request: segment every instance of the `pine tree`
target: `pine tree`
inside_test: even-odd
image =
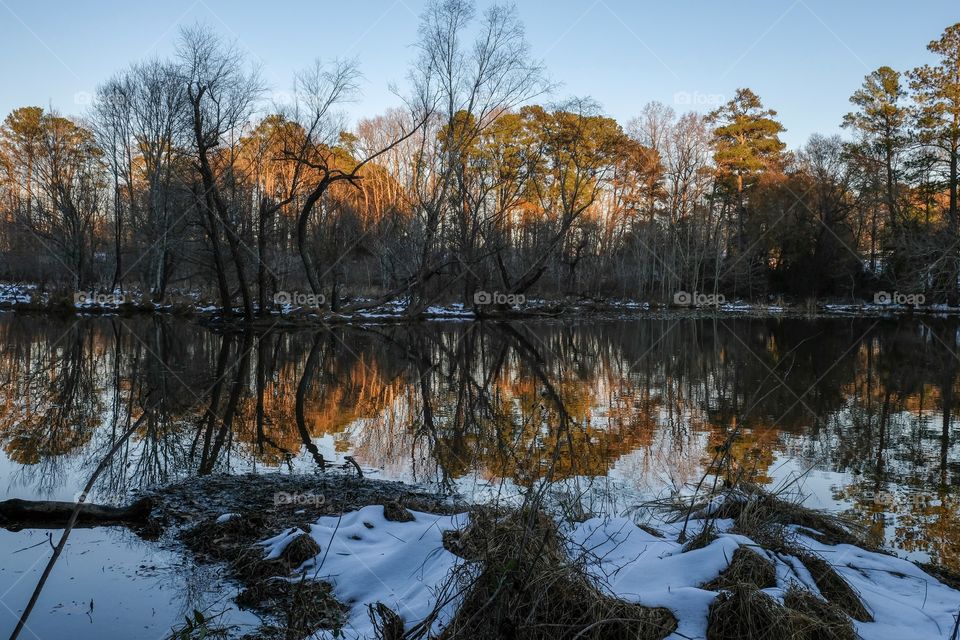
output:
[[[916,105],[916,121],[921,142],[933,152],[933,160],[939,165],[946,165],[946,186],[949,194],[948,217],[951,232],[956,234],[958,221],[958,157],[960,153],[960,22],[946,29],[940,38],[929,43],[928,50],[940,57],[938,64],[919,67],[910,72],[910,83]]]
[[[865,77],[864,84],[850,97],[850,102],[858,107],[858,111],[849,113],[844,116],[843,126],[855,128],[863,135],[865,141],[882,159],[884,171],[885,197],[889,221],[892,228],[896,228],[899,220],[896,194],[899,171],[899,158],[905,146],[908,110],[901,104],[905,94],[900,81],[900,73],[884,65]]]
[[[743,249],[745,235],[744,224],[746,212],[746,195],[758,176],[766,170],[779,167],[784,146],[778,135],[786,130],[775,118],[777,111],[770,109],[765,109],[759,97],[748,88],[737,89],[734,99],[708,114],[707,121],[714,126],[714,158],[720,183],[735,197],[738,211],[738,245]]]

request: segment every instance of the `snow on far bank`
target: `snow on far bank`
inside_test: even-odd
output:
[[[427,308],[424,312],[425,315],[441,318],[474,318],[475,314],[472,310],[468,309],[461,303],[453,303],[446,306],[434,305]]]
[[[36,288],[36,285],[22,284],[0,283],[0,305],[7,306],[11,306],[19,304],[30,304],[33,300]]]
[[[414,512],[414,522],[396,522],[385,520],[382,506],[374,505],[337,517],[323,517],[310,527],[310,534],[320,546],[320,553],[300,568],[311,577],[332,582],[335,597],[351,607],[344,632],[346,638],[369,638],[374,633],[366,605],[380,601],[401,614],[408,629],[432,611],[453,568],[463,561],[443,547],[443,531],[462,528],[469,522],[467,514],[444,516]],[[818,594],[817,588],[808,571],[794,558],[765,551],[744,536],[730,533],[731,520],[713,521],[718,537],[705,547],[685,552],[676,540],[680,526],[658,522],[652,528],[665,537],[639,527],[628,517],[605,517],[562,525],[571,558],[585,561],[587,567],[613,595],[648,606],[662,606],[671,610],[679,623],[670,640],[706,638],[708,608],[718,593],[699,586],[714,579],[727,567],[737,548],[745,545],[766,557],[776,568],[777,586],[763,590],[778,601],[794,581]],[[825,559],[857,590],[875,622],[853,622],[863,640],[900,640],[949,638],[960,603],[960,592],[947,587],[906,560],[845,545],[826,545],[797,532],[802,544]],[[278,556],[301,531],[294,528],[262,543],[269,558]],[[454,615],[458,601],[449,601],[432,625],[437,633]],[[687,533],[696,532],[703,523],[692,519]],[[334,637],[329,631],[317,637]]]

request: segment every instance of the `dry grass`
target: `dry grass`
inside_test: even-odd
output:
[[[776,586],[776,571],[774,565],[764,557],[746,547],[739,547],[735,552],[728,567],[718,577],[702,586],[702,588],[715,591],[732,589],[740,585],[745,585],[760,589]]]
[[[288,567],[289,572],[299,567],[306,561],[313,558],[319,554],[321,550],[320,545],[307,533],[305,532],[298,535],[284,548],[280,556],[280,560]]]
[[[806,534],[826,544],[851,544],[867,548],[866,533],[863,527],[838,515],[808,508],[802,505],[802,496],[798,494],[773,493],[751,483],[741,482],[735,486],[723,488],[714,494],[706,495],[692,501],[682,502],[673,501],[659,504],[674,513],[674,520],[679,521],[689,517],[697,519],[731,518],[735,523],[735,530],[766,546],[765,538],[774,543],[790,535],[784,529],[789,525],[801,526]],[[706,507],[719,497],[723,503],[708,517]]]
[[[945,567],[932,563],[918,563],[918,566],[924,571],[937,579],[942,583],[956,590],[960,590],[960,573],[955,572]]]
[[[683,547],[683,552],[687,552],[708,547],[717,537],[715,530],[711,523],[706,524],[708,525],[702,527],[697,533],[687,540]]]
[[[714,601],[709,610],[708,617],[707,640],[766,640],[773,638],[784,640],[779,632],[785,616],[784,608],[771,597],[761,591],[747,585],[736,585],[730,590],[720,594]]]
[[[848,615],[857,620],[865,622],[872,622],[873,618],[864,605],[862,600],[850,584],[840,576],[828,562],[822,558],[810,553],[799,555],[801,560],[810,572],[823,596],[831,603],[839,607]]]
[[[320,546],[305,532],[298,535],[286,546],[278,559],[267,560],[264,555],[264,549],[256,543],[274,533],[275,520],[260,513],[246,513],[222,522],[210,519],[184,532],[183,539],[192,550],[203,558],[226,562],[231,574],[245,586],[235,601],[242,607],[263,613],[270,621],[259,628],[254,637],[278,640],[297,640],[308,636],[320,629],[338,629],[344,624],[346,608],[333,597],[331,585],[325,582],[291,578],[291,572],[321,552]]]
[[[257,582],[240,593],[236,600],[241,607],[263,612],[268,611],[277,615],[276,624],[266,624],[257,630],[255,638],[282,638],[286,640],[299,640],[312,634],[321,629],[338,629],[344,624],[347,608],[333,597],[329,583],[304,579],[296,581],[275,577]]]
[[[375,637],[382,640],[403,640],[405,633],[405,625],[403,619],[394,611],[382,603],[379,602],[369,605],[368,610],[373,625]]]
[[[793,625],[802,638],[809,638],[817,640],[854,640],[858,637],[848,617],[838,607],[827,602],[807,590],[794,585],[789,588],[784,595],[784,605],[795,613],[792,617]]]
[[[791,534],[784,530],[789,524],[804,528],[803,533],[826,544],[851,544],[866,548],[872,548],[867,539],[867,532],[862,526],[838,515],[808,508],[802,505],[803,495],[771,492],[751,483],[741,482],[735,485],[719,488],[713,492],[702,493],[692,497],[673,495],[663,499],[646,502],[638,508],[665,513],[670,522],[686,522],[694,520],[734,519],[736,531],[753,538],[759,544],[764,537],[775,541]]]
[[[393,501],[384,504],[384,517],[387,521],[396,522],[407,522],[414,521],[415,519],[414,515],[407,509],[397,502]]]
[[[712,531],[714,519],[733,519],[732,531],[748,537],[764,549],[799,559],[809,570],[823,598],[796,586],[789,588],[782,605],[759,590],[776,585],[775,567],[758,554],[741,547],[734,555],[728,568],[718,577],[703,586],[707,589],[723,591],[711,608],[709,637],[713,640],[767,638],[843,640],[856,637],[850,620],[873,621],[872,616],[855,590],[828,562],[802,545],[796,527],[802,527],[802,533],[827,544],[850,544],[869,549],[863,529],[838,516],[804,507],[798,495],[788,496],[774,494],[748,482],[726,487],[713,494],[686,501],[662,501],[652,506],[670,513],[674,522],[707,521],[702,529],[687,542],[683,550],[703,545],[702,539]]]
[[[479,640],[509,638],[520,640],[601,639],[661,640],[676,628],[676,620],[668,610],[641,606],[607,595],[596,581],[568,556],[553,519],[538,510],[527,508],[503,515],[491,510],[478,510],[467,529],[455,538],[455,549],[464,557],[471,559],[459,576],[460,586],[465,596],[454,618],[441,635],[442,640],[466,638]]]
[[[739,584],[719,595],[710,608],[708,618],[707,640],[815,640],[854,640],[858,637],[850,621],[839,608],[821,600],[808,591],[796,588],[787,591],[782,604],[751,585]]]

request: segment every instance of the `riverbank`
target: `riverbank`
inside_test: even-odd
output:
[[[264,625],[251,637],[444,638],[707,638],[714,640],[778,637],[820,639],[950,638],[955,629],[960,593],[943,582],[954,578],[942,572],[939,580],[910,562],[868,547],[856,526],[749,486],[697,498],[679,498],[639,507],[628,516],[585,515],[574,520],[532,501],[510,508],[471,505],[413,486],[340,474],[311,475],[218,476],[194,479],[155,492],[156,517],[175,529],[198,563],[220,565],[240,586],[236,603],[259,614]],[[215,621],[180,630],[188,638],[218,631]]]
[[[445,320],[452,321],[497,320],[581,317],[610,317],[623,318],[756,316],[761,317],[812,317],[856,316],[877,317],[913,314],[921,316],[960,316],[960,307],[941,304],[915,305],[836,300],[764,303],[740,300],[706,305],[665,303],[656,301],[570,297],[543,299],[525,299],[522,304],[500,305],[466,304],[459,302],[436,303],[413,312],[402,301],[374,304],[372,300],[357,299],[345,306],[349,311],[334,312],[325,307],[312,307],[288,303],[274,304],[251,322],[244,320],[241,308],[226,310],[213,301],[204,299],[195,293],[177,295],[162,303],[155,303],[139,292],[82,293],[72,295],[47,293],[32,285],[0,284],[0,310],[67,316],[83,315],[106,316],[167,315],[194,319],[202,323],[220,327],[247,326],[276,328],[344,324],[382,324]]]

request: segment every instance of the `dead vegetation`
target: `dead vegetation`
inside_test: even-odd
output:
[[[372,504],[384,504],[386,518],[401,521],[412,519],[411,509],[444,513],[463,510],[442,497],[418,491],[401,483],[358,479],[348,475],[302,476],[283,476],[279,475],[215,476],[191,480],[163,489],[160,495],[160,516],[171,523],[185,522],[180,537],[200,561],[225,563],[230,576],[242,586],[235,600],[239,606],[258,612],[266,622],[249,638],[277,640],[297,640],[311,636],[320,629],[338,630],[344,624],[348,607],[334,599],[331,584],[296,571],[307,561],[322,553],[320,545],[309,535],[309,525],[322,515],[337,515]],[[268,560],[259,542],[285,531],[293,534],[297,529],[302,532],[286,545],[278,558]],[[309,496],[307,501],[290,500],[290,496]],[[233,515],[221,519],[225,512]]]
[[[858,637],[849,618],[837,607],[817,596],[807,589],[792,585],[786,592],[783,599],[785,607],[793,611],[793,626],[798,629],[801,637],[816,640],[854,640]]]
[[[715,579],[703,585],[704,589],[716,591],[733,589],[739,585],[751,586],[756,589],[761,589],[776,586],[776,573],[774,565],[764,557],[746,547],[740,547],[735,551],[728,567]]]
[[[829,563],[821,557],[811,553],[803,553],[798,556],[810,572],[822,596],[832,604],[837,606],[848,615],[857,620],[867,622],[873,621],[873,617],[866,608],[860,597],[847,581],[843,579]]]
[[[453,619],[440,636],[441,640],[514,638],[520,640],[548,638],[552,640],[613,638],[661,640],[676,629],[676,620],[668,609],[647,607],[610,596],[580,563],[570,558],[554,520],[539,510],[527,508],[507,513],[489,509],[478,509],[472,514],[471,523],[466,529],[445,539],[445,547],[468,560],[455,579],[464,598]]]
[[[343,624],[347,608],[333,597],[331,585],[326,582],[307,579],[307,575],[294,573],[298,567],[321,552],[320,546],[304,531],[288,543],[277,559],[266,559],[264,549],[258,542],[276,532],[267,524],[274,520],[260,513],[238,514],[224,522],[206,521],[185,531],[182,537],[185,543],[200,557],[209,560],[225,562],[230,574],[243,586],[235,600],[240,607],[260,612],[267,621],[252,637],[273,639],[296,640],[306,637],[321,629],[339,629]]]
[[[298,640],[310,636],[320,629],[338,629],[344,625],[347,608],[333,597],[331,584],[308,579],[302,574],[299,580],[290,580],[279,577],[266,579],[243,591],[236,599],[238,604],[255,610],[272,612],[277,622],[264,624],[250,638],[277,640]]]
[[[781,557],[793,557],[805,566],[816,584],[818,595],[794,582],[787,588],[782,603],[761,590],[777,586],[776,569],[770,560],[743,546],[736,551],[727,569],[702,588],[721,592],[711,607],[708,622],[708,640],[779,638],[791,640],[845,640],[857,637],[851,620],[872,621],[872,616],[855,590],[830,563],[803,545],[800,534],[830,545],[849,544],[869,549],[863,529],[838,516],[803,507],[799,496],[773,493],[751,483],[741,482],[692,499],[679,500],[675,498],[648,504],[654,508],[667,512],[669,521],[683,522],[684,533],[693,522],[697,528],[684,547],[684,552],[707,545],[716,537],[716,520],[727,519],[734,521],[730,531],[750,538],[758,547]]]
[[[772,638],[779,640],[854,640],[858,638],[851,621],[834,605],[819,599],[806,589],[792,588],[786,592],[783,605],[766,593],[749,584],[741,583],[724,590],[711,605],[708,616],[707,640],[768,640]]]
[[[790,527],[801,527],[804,534],[825,544],[850,544],[871,549],[864,528],[838,515],[815,510],[802,506],[802,495],[770,492],[752,483],[740,482],[735,485],[722,488],[691,499],[683,499],[673,496],[665,500],[648,502],[645,506],[670,513],[674,522],[697,520],[709,523],[718,519],[734,519],[734,530],[753,539],[757,543],[769,548],[767,544],[777,545],[783,540],[795,537]]]
[[[700,529],[684,543],[683,551],[686,552],[704,548],[710,545],[717,537],[716,533],[712,525],[709,523]]]

